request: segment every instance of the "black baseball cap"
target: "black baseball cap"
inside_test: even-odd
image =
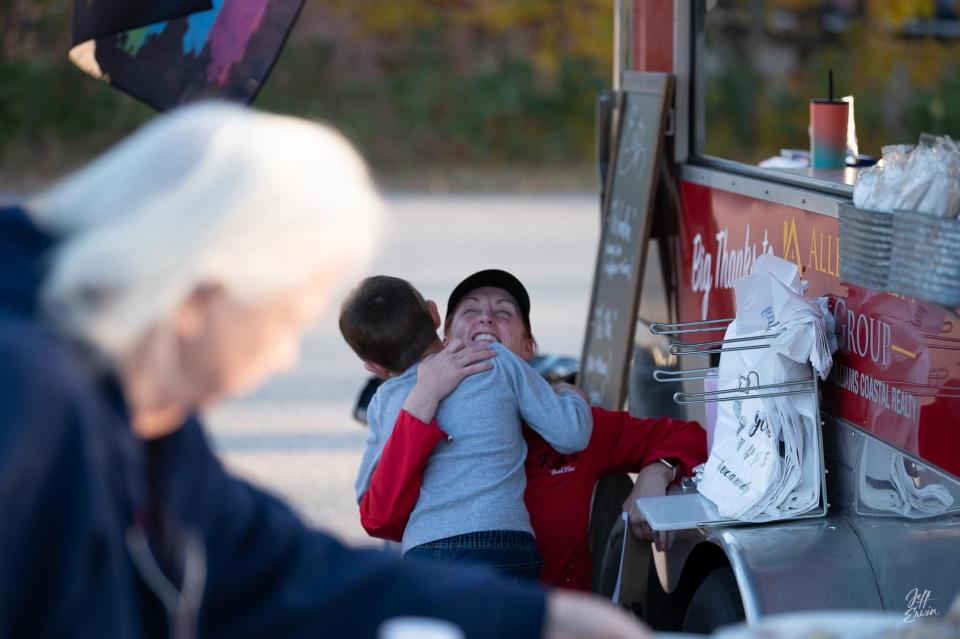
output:
[[[458,304],[469,292],[482,287],[494,287],[502,289],[509,293],[517,303],[524,325],[530,332],[530,298],[525,288],[517,278],[508,272],[497,269],[487,269],[472,274],[459,283],[452,292],[449,297],[446,309],[446,322],[450,319]]]

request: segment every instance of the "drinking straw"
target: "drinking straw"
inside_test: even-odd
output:
[[[833,70],[829,68],[828,75],[828,97],[830,102],[833,102],[834,98],[833,79]]]

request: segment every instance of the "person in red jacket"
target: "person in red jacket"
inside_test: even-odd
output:
[[[608,411],[593,406],[594,431],[586,451],[570,455],[560,454],[529,428],[524,429],[528,450],[525,466],[527,481],[525,500],[543,563],[541,581],[546,585],[578,590],[590,590],[592,563],[588,541],[588,523],[595,482],[606,473],[639,472],[633,491],[624,503],[635,535],[652,541],[661,549],[670,545],[668,534],[653,534],[634,505],[636,497],[664,495],[669,486],[707,458],[705,430],[696,422],[665,418],[653,419],[632,417],[624,411]],[[450,293],[444,330],[449,341],[445,349],[425,360],[418,370],[417,382],[399,416],[360,504],[361,524],[370,535],[391,540],[399,539],[418,497],[423,472],[434,446],[445,436],[434,416],[440,401],[467,376],[486,369],[478,364],[477,351],[496,340],[525,359],[534,356],[535,343],[529,321],[530,299],[521,282],[505,271],[490,269],[469,276]],[[492,301],[505,292],[515,300],[521,314],[499,315]]]

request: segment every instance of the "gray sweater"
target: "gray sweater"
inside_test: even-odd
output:
[[[579,396],[571,392],[557,394],[547,382],[524,361],[501,345],[492,344],[496,353],[491,370],[468,377],[440,404],[436,419],[451,439],[439,442],[427,464],[418,501],[409,519],[402,541],[403,552],[421,544],[456,535],[489,530],[533,531],[524,502],[526,444],[521,432],[521,420],[542,436],[561,453],[577,452],[586,448],[591,436],[592,420],[590,408]],[[371,400],[367,414],[370,430],[355,486],[358,499],[367,491],[371,476],[404,402],[416,381],[415,365],[402,374],[386,381]]]

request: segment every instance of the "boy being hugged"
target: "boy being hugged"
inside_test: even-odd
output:
[[[402,532],[402,550],[405,555],[486,565],[513,579],[538,579],[540,562],[524,500],[526,444],[520,428],[523,421],[563,454],[584,450],[591,439],[592,419],[589,406],[575,391],[557,392],[523,360],[498,343],[492,334],[477,333],[470,341],[490,348],[467,348],[458,342],[445,348],[436,334],[441,322],[437,307],[403,279],[377,275],[363,280],[344,303],[339,324],[344,338],[370,371],[386,379],[369,404],[367,416],[370,428],[355,487],[359,499],[367,491],[384,445],[399,445],[398,437],[436,437],[436,446],[425,465],[417,502]],[[419,366],[456,366],[466,376],[439,405],[427,398],[445,395],[441,393],[418,393],[415,388]],[[523,301],[507,296],[492,310],[483,312],[521,314]],[[421,423],[444,423],[443,437],[437,437],[438,429],[424,429]],[[407,486],[377,481],[401,492]]]

